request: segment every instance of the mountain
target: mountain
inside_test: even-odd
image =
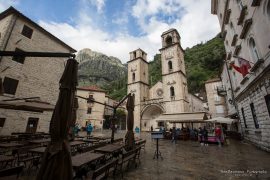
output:
[[[127,67],[123,65],[119,59],[115,57],[109,56],[105,56],[107,55],[97,52],[93,51],[89,49],[83,49],[78,52],[76,59],[77,59],[79,63],[78,72],[79,82],[79,86],[90,85],[94,84],[100,87],[106,86],[111,84],[111,82],[118,80],[127,75]]]

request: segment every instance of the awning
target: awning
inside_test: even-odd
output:
[[[54,105],[45,102],[37,101],[11,101],[13,102],[7,101],[0,101],[0,108],[5,109],[20,110],[25,111],[38,112],[49,111],[53,111],[54,109]]]
[[[237,122],[238,120],[237,119],[233,119],[221,117],[215,117],[217,118],[213,118],[205,121],[210,122],[218,123],[231,124],[233,122]]]
[[[186,113],[168,114],[164,114],[160,115],[157,119],[154,119],[158,122],[161,122],[166,121],[172,123],[191,123],[189,122],[196,123],[204,123],[207,118],[208,120],[206,113],[204,112],[195,112],[193,113]]]

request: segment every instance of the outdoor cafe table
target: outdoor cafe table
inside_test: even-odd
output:
[[[95,149],[95,153],[96,152],[107,154],[110,154],[120,151],[124,146],[125,145],[117,144],[111,144]]]
[[[79,154],[71,157],[72,161],[72,165],[74,169],[77,169],[83,166],[84,165],[91,163],[95,161],[103,158],[104,156],[104,154],[95,153],[91,152],[87,152],[85,153]]]
[[[0,148],[5,148],[9,149],[18,147],[23,146],[23,144],[15,143],[0,143]]]
[[[40,155],[44,154],[44,153],[46,149],[46,147],[37,147],[39,148],[30,149],[29,152],[31,152],[33,154],[42,154]]]
[[[41,144],[42,145],[47,144],[52,140],[49,138],[47,139],[43,139],[33,140],[29,141],[30,143],[37,144]]]

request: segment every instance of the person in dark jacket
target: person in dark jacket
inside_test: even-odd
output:
[[[205,126],[204,125],[203,133],[204,145],[207,146],[208,146],[208,132]]]

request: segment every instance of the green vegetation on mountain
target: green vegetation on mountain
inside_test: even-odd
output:
[[[187,77],[189,92],[194,93],[200,93],[205,91],[204,84],[206,80],[219,76],[220,70],[222,65],[225,52],[224,43],[223,45],[223,40],[218,34],[216,37],[210,40],[203,44],[203,43],[196,45],[191,48],[187,48],[185,51],[185,60]]]
[[[151,87],[157,83],[159,80],[160,82],[162,78],[161,67],[161,56],[160,54],[157,54],[154,56],[154,60],[149,62],[149,82]]]

